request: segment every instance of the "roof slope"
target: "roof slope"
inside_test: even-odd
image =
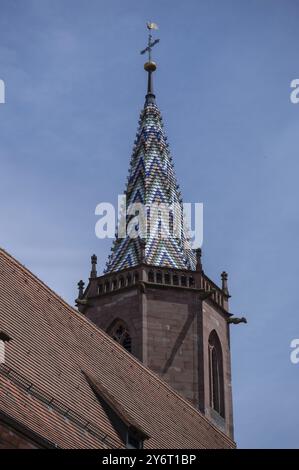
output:
[[[145,256],[142,260],[142,250],[139,238],[133,238],[128,235],[124,238],[116,238],[112,247],[111,253],[108,259],[105,272],[118,271],[122,269],[136,265],[143,261],[150,265],[165,266],[181,269],[195,269],[195,258],[188,240],[188,236],[183,223],[183,209],[182,198],[176,178],[173,164],[168,145],[161,114],[154,100],[149,100],[147,95],[144,107],[140,115],[139,125],[131,159],[126,190],[126,207],[128,212],[133,203],[142,203],[145,207],[147,218],[147,233],[141,235],[145,242]],[[172,208],[171,213],[174,221],[181,221],[179,237],[171,231],[167,237],[161,238],[161,233],[168,233],[170,219],[163,220],[163,216],[154,211],[153,204],[162,204]],[[127,232],[131,232],[128,225],[133,216],[126,216]]]
[[[64,448],[100,448],[123,447],[124,445],[86,379],[86,373],[95,379],[126,412],[150,438],[144,442],[146,448],[227,448],[235,446],[233,442],[208,422],[206,418],[153,373],[93,324],[72,308],[32,274],[0,248],[0,331],[4,331],[11,339],[6,345],[6,366],[0,366],[0,410],[8,414],[14,419],[57,446]]]

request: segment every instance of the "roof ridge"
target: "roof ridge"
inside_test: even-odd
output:
[[[226,434],[217,427],[199,410],[194,407],[188,400],[183,397],[171,387],[159,376],[146,366],[138,359],[127,351],[119,344],[114,340],[103,330],[99,328],[92,322],[76,310],[46,284],[28,268],[20,262],[13,256],[0,246],[0,254],[6,258],[24,273],[30,276],[34,280],[59,302],[63,304],[71,313],[75,314],[78,319],[85,323],[104,338],[109,343],[121,353],[124,357],[128,357],[132,361],[142,370],[146,372],[150,376],[157,382],[166,389],[181,402],[185,404],[192,412],[201,416],[203,420],[224,437],[227,442],[234,443]]]

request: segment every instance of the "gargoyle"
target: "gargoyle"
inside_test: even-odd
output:
[[[81,299],[77,298],[75,301],[76,304],[79,305],[88,305],[88,299]]]
[[[230,324],[234,324],[245,323],[245,324],[247,323],[247,319],[244,317],[238,318],[240,317],[231,317],[226,321]]]

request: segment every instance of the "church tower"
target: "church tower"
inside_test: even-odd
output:
[[[174,220],[183,220],[183,210],[182,199],[163,125],[162,118],[153,89],[153,76],[157,65],[151,60],[151,49],[159,40],[154,41],[151,34],[156,25],[150,23],[148,27],[150,31],[148,47],[142,53],[148,52],[149,57],[144,67],[148,76],[147,94],[140,118],[130,164],[125,194],[126,200],[124,220],[128,233],[124,238],[117,234],[103,274],[98,276],[96,255],[92,256],[92,266],[88,285],[85,290],[82,280],[79,284],[78,309],[88,318],[114,338],[148,367],[158,374],[228,435],[233,439],[233,424],[229,325],[243,320],[231,318],[228,304],[229,296],[226,272],[221,273],[222,282],[220,287],[204,274],[201,259],[201,249],[192,250],[188,240],[188,235],[183,223],[179,233],[173,228]],[[138,229],[132,223],[135,214],[130,210],[135,203],[141,203],[145,208],[146,230],[134,238],[130,232]],[[161,236],[164,220],[158,209],[163,204],[173,208],[170,212],[168,237]],[[154,218],[151,213],[154,207],[158,207]]]

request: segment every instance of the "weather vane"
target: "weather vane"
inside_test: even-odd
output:
[[[144,64],[144,68],[148,74],[148,83],[147,88],[146,103],[155,103],[155,97],[153,89],[153,82],[152,73],[156,70],[157,66],[155,62],[151,58],[151,54],[152,48],[161,40],[157,39],[153,40],[152,35],[152,30],[157,30],[158,28],[157,24],[150,22],[147,23],[147,28],[149,31],[148,46],[143,50],[141,52],[142,55],[148,52],[148,61]]]
[[[145,70],[149,71],[153,71],[156,70],[156,65],[151,59],[151,54],[152,48],[161,40],[157,39],[153,40],[151,32],[153,30],[158,30],[158,28],[157,24],[152,22],[148,22],[147,25],[147,29],[149,30],[148,45],[146,48],[141,51],[142,55],[148,52],[148,61],[145,65]]]

